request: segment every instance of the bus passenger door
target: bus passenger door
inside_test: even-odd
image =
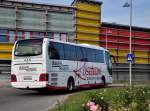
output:
[[[110,54],[107,52],[105,52],[105,59],[107,67],[107,68],[109,75],[112,75],[112,63]]]

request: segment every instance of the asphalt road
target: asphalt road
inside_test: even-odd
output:
[[[0,77],[0,111],[47,111],[50,107],[54,106],[57,102],[57,101],[61,101],[66,97],[65,95],[67,94],[60,94],[56,92],[47,94],[39,94],[39,93],[35,91],[31,91],[21,90],[10,87],[10,85],[8,81],[8,78],[2,78],[1,74]],[[55,94],[56,93],[58,94]]]
[[[10,87],[9,76],[0,74],[0,111],[46,111],[56,104],[59,100],[61,102],[63,100],[67,97],[67,94],[63,93],[63,95],[59,90],[59,93],[57,92],[46,94],[41,94],[35,91],[23,90],[21,90]],[[107,87],[121,87],[125,85],[121,84],[111,84],[111,85]]]

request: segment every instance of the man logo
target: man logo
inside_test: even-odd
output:
[[[31,60],[31,58],[25,58],[24,61],[26,62],[30,62]]]

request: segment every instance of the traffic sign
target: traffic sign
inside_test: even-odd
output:
[[[134,56],[134,55],[129,53],[128,55],[127,53],[127,61],[129,62],[133,62]]]

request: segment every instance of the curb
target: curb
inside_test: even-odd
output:
[[[41,111],[48,111],[53,108],[57,106],[59,102],[61,106],[61,103],[65,101],[69,96],[71,94],[68,95],[63,95],[65,96],[56,100],[58,101],[55,102],[47,108]]]

